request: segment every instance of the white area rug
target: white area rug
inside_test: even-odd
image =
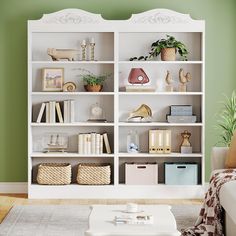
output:
[[[83,205],[39,205],[32,205],[28,206],[14,206],[0,226],[0,236],[83,236],[88,227],[88,219],[90,211],[89,206]],[[178,227],[179,230],[193,225],[198,215],[201,205],[175,205],[171,208],[174,215],[175,215]]]

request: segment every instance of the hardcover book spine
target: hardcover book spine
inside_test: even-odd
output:
[[[84,144],[84,134],[79,134],[78,137],[78,153],[80,154],[84,154],[84,148],[83,150]]]
[[[96,139],[95,150],[95,154],[99,154],[100,152],[100,137],[101,135],[100,134],[96,134]]]
[[[91,154],[91,145],[92,147],[91,142],[91,134],[87,134],[87,154]]]
[[[111,154],[111,150],[109,142],[107,133],[104,133],[103,136],[105,146],[106,150],[107,153],[110,154]]]
[[[46,123],[50,123],[50,115],[49,104],[47,101],[46,106]]]
[[[87,134],[83,134],[83,154],[87,154]]]
[[[64,122],[67,123],[68,123],[68,102],[66,101],[64,101],[64,109],[63,107],[64,113]]]
[[[37,119],[37,121],[35,122],[40,123],[41,122],[43,114],[45,109],[46,103],[42,103],[41,106]]]
[[[96,133],[91,133],[91,154],[96,154]]]
[[[58,101],[56,104],[56,109],[59,122],[61,123],[65,122],[63,120],[62,112],[61,111],[60,104]]]
[[[75,101],[74,100],[70,100],[70,122],[73,123],[75,122]]]
[[[99,153],[102,154],[103,154],[103,137],[104,136],[100,135],[100,144],[99,151],[100,149]]]

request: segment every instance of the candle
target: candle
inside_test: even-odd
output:
[[[86,45],[86,41],[84,40],[83,39],[81,45],[85,46]]]
[[[95,39],[93,38],[91,38],[90,43],[93,44],[95,43]]]

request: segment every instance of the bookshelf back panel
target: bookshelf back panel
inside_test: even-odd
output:
[[[32,33],[32,61],[51,61],[51,57],[47,53],[47,48],[66,49],[74,49],[78,50],[78,55],[76,56],[76,60],[81,60],[81,46],[82,40],[85,40],[88,45],[91,39],[94,38],[95,44],[95,60],[104,61],[110,61],[114,59],[114,33],[108,32],[104,32],[100,33],[96,32],[80,32],[76,33],[60,32],[56,33],[50,32],[44,32],[40,33]],[[87,61],[89,59],[90,53],[90,47],[88,46],[86,48]]]
[[[158,165],[158,183],[163,184],[164,182],[165,173],[164,172],[164,164],[165,162],[188,163],[196,163],[199,165],[198,170],[198,183],[201,184],[201,158],[197,157],[165,157],[163,154],[163,157],[154,157],[146,158],[148,157],[142,158],[133,157],[125,158],[119,158],[119,182],[120,184],[124,184],[125,182],[125,163],[157,163]]]
[[[37,175],[38,165],[42,163],[70,163],[72,167],[72,183],[76,183],[76,179],[78,168],[78,164],[81,163],[95,163],[100,164],[104,163],[112,165],[111,166],[111,184],[115,183],[114,182],[114,159],[109,157],[105,157],[101,158],[97,157],[79,157],[81,158],[66,157],[66,159],[54,157],[46,158],[45,158],[36,157],[32,158],[32,183],[37,183],[37,179],[36,181]],[[79,184],[78,187],[80,186]]]
[[[150,33],[146,32],[139,33],[134,32],[130,32],[126,33],[119,33],[119,61],[128,61],[132,57],[146,56],[150,50],[152,43],[162,38],[166,38],[166,35],[170,35],[175,37],[177,41],[180,41],[185,44],[189,52],[188,57],[188,61],[197,61],[201,60],[201,33],[189,33],[183,32],[185,33],[166,32],[161,33],[153,32]],[[177,54],[177,60],[181,60],[179,54]],[[160,60],[160,55],[159,57],[154,60]]]
[[[82,78],[82,75],[86,75],[90,72],[97,76],[100,75],[109,75],[109,78],[104,82],[103,87],[103,91],[107,92],[111,92],[114,91],[114,64],[69,64],[71,63],[65,64],[61,63],[63,64],[58,63],[56,64],[36,63],[38,64],[33,64],[32,79],[32,91],[35,92],[41,92],[43,87],[43,77],[42,72],[43,68],[64,68],[64,83],[69,82],[74,82],[76,85],[76,91],[79,92],[85,92],[84,85]]]
[[[96,126],[88,127],[80,126],[82,127],[63,127],[63,129],[60,127],[34,127],[32,130],[32,152],[42,152],[44,148],[43,143],[43,138],[45,135],[58,134],[64,134],[68,135],[69,139],[68,144],[68,152],[73,152],[78,153],[78,134],[81,133],[90,133],[94,132],[99,133],[101,134],[106,132],[108,134],[108,138],[110,145],[112,153],[114,152],[114,128],[112,127],[100,127]]]
[[[195,153],[201,153],[201,127],[140,127],[137,123],[137,126],[131,127],[120,127],[119,132],[119,152],[127,152],[127,136],[130,130],[135,131],[137,131],[139,136],[139,140],[140,152],[148,153],[149,151],[149,130],[160,129],[167,129],[171,130],[171,151],[174,152],[180,152],[180,145],[182,141],[181,133],[185,131],[186,130],[190,132],[191,133],[190,142],[192,146],[194,154]]]
[[[131,112],[137,109],[141,104],[145,104],[149,106],[151,108],[152,112],[152,117],[153,115],[152,121],[159,122],[166,122],[166,115],[170,113],[169,106],[174,105],[192,105],[193,109],[193,114],[197,116],[197,122],[201,122],[201,96],[183,96],[177,95],[169,96],[165,95],[149,96],[143,96],[140,92],[140,95],[137,95],[129,96],[129,102],[127,102],[127,96],[119,96],[119,121],[121,122],[125,122],[129,116],[130,112]]]
[[[166,92],[166,84],[165,80],[168,69],[173,80],[172,86],[174,87],[174,91],[178,92],[179,78],[179,72],[180,68],[184,68],[184,75],[189,71],[192,77],[191,81],[187,83],[187,92],[202,92],[201,71],[201,64],[150,64],[146,63],[126,64],[119,64],[119,91],[125,91],[125,86],[129,85],[128,80],[129,74],[131,69],[135,67],[138,68],[143,68],[145,72],[149,78],[149,83],[144,85],[152,86],[157,91],[162,92]]]
[[[90,117],[90,111],[91,105],[98,103],[103,109],[105,118],[110,122],[114,121],[114,96],[112,95],[103,96],[95,95],[92,96],[88,95],[78,96],[74,97],[70,97],[70,95],[66,96],[60,97],[60,95],[48,95],[44,96],[38,97],[33,97],[32,102],[32,108],[33,106],[32,113],[32,120],[34,123],[37,119],[41,105],[43,102],[54,101],[60,102],[60,107],[63,114],[63,101],[68,100],[74,100],[75,102],[75,122],[86,122]]]

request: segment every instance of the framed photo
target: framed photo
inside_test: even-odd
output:
[[[64,76],[64,68],[44,68],[42,69],[43,85],[43,91],[61,91],[63,90]]]

